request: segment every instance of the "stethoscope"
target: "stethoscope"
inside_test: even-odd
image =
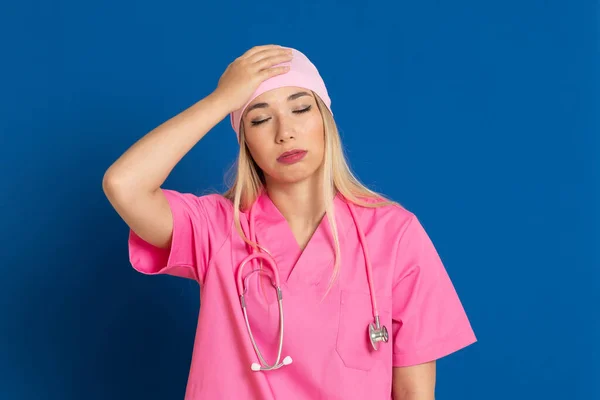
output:
[[[251,253],[241,262],[237,272],[237,287],[248,333],[253,346],[261,364],[255,362],[251,364],[251,370],[256,371],[265,371],[274,370],[292,363],[292,357],[286,356],[281,362],[284,328],[284,317],[282,301],[282,293],[277,265],[271,254],[263,247],[258,244],[259,251],[253,247]],[[271,365],[267,363],[257,345],[251,330],[248,318],[245,296],[248,291],[248,279],[255,274],[262,274],[268,276],[277,293],[279,313],[279,340],[277,357],[275,363]],[[364,235],[358,224],[353,206],[347,202],[351,214],[358,233],[366,264],[367,276],[374,319],[374,324],[370,323],[368,327],[368,336],[374,350],[379,350],[379,342],[388,342],[389,338],[387,328],[380,325],[380,319],[377,306],[372,275],[372,269]],[[262,260],[271,269],[272,277],[265,269],[254,269],[243,279],[243,271],[246,264],[255,259]],[[249,230],[250,240],[257,244],[251,207],[249,211]]]

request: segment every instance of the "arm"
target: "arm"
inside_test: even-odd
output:
[[[170,245],[173,227],[173,220],[167,200],[160,188],[175,166],[194,145],[200,140],[219,122],[227,115],[230,111],[224,98],[213,93],[151,131],[134,144],[110,166],[104,175],[102,184],[104,192],[113,207],[130,228],[146,241],[164,249]]]
[[[417,217],[413,214],[406,219],[396,251],[397,255],[392,301],[393,305],[392,325],[393,351],[393,386],[394,400],[414,399],[433,400],[436,376],[436,361],[474,343],[476,339],[464,309],[441,259],[432,241]]]
[[[133,231],[143,239],[157,247],[166,248],[171,244],[173,229],[173,218],[166,198],[160,188],[176,165],[211,129],[231,112],[244,105],[261,82],[270,77],[287,72],[283,67],[272,67],[291,58],[285,49],[279,46],[255,46],[230,64],[222,75],[214,92],[148,133],[126,151],[105,173],[103,180],[103,189],[107,197],[117,212]]]
[[[435,400],[436,360],[414,366],[402,367],[393,367],[393,400]]]

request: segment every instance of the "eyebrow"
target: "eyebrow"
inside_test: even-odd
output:
[[[255,109],[260,108],[266,108],[268,107],[268,103],[262,102],[261,103],[257,103],[247,108],[244,114],[246,114]],[[303,92],[298,92],[289,96],[288,95],[287,101],[291,101],[303,96],[311,96],[310,93],[309,93],[305,91],[301,91]]]

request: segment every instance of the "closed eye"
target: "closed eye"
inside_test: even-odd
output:
[[[310,105],[302,109],[293,111],[293,113],[298,114],[304,113],[310,111],[312,107],[312,105]],[[266,118],[266,119],[255,121],[251,121],[252,126],[256,126],[261,124],[271,119],[272,118]]]
[[[292,112],[299,114],[302,113],[309,111],[312,107],[312,105],[310,105],[305,108],[300,110],[296,110]]]

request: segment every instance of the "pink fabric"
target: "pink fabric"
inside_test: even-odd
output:
[[[279,64],[276,66],[291,66],[290,70],[286,73],[275,76],[262,82],[244,106],[230,114],[230,121],[233,128],[237,135],[239,142],[239,131],[241,118],[245,109],[255,98],[270,90],[282,87],[291,86],[296,86],[308,89],[317,93],[331,111],[331,101],[323,80],[314,64],[301,52],[292,48],[293,56],[292,61]]]
[[[290,355],[294,362],[275,371],[253,372],[249,366],[257,359],[247,332],[236,289],[235,273],[239,264],[249,252],[233,226],[233,208],[231,203],[220,195],[197,196],[164,189],[174,217],[173,243],[170,250],[161,250],[145,242],[131,230],[129,238],[130,260],[135,269],[145,274],[168,274],[196,280],[200,285],[201,304],[192,359],[185,396],[185,400],[224,399],[311,399],[391,399],[393,367],[414,365],[443,357],[473,343],[477,340],[451,281],[433,244],[416,216],[407,210],[394,206],[372,209],[356,207],[357,217],[365,234],[371,257],[375,289],[382,322],[390,331],[390,342],[381,344],[378,352],[371,350],[366,328],[373,320],[362,249],[351,215],[341,196],[335,199],[336,221],[340,239],[342,263],[338,280],[322,304],[321,299],[328,285],[333,265],[333,251],[330,244],[331,232],[327,218],[323,219],[304,251],[300,249],[286,221],[265,193],[258,199],[254,209],[257,240],[271,252],[278,264],[281,277],[285,318],[283,357]],[[249,318],[257,343],[269,363],[276,358],[279,316],[274,289],[252,277],[247,296]],[[247,214],[241,213],[243,231],[248,234]]]

